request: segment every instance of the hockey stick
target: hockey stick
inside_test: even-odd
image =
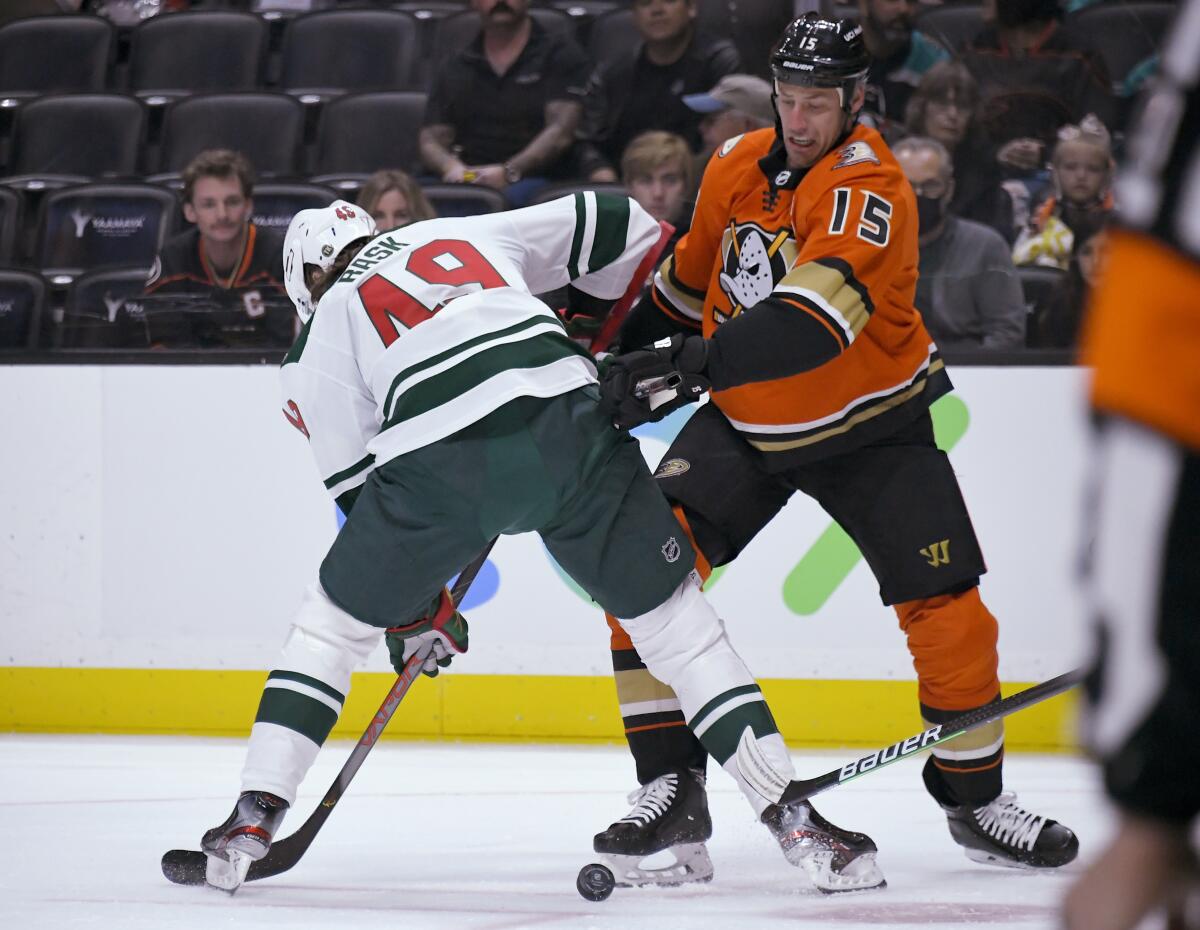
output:
[[[806,799],[883,767],[919,751],[936,746],[1073,688],[1083,680],[1084,670],[1075,669],[1012,695],[1004,699],[958,716],[815,778],[786,781],[781,779],[762,755],[755,740],[744,735],[737,751],[736,764],[743,777],[763,797],[773,803],[788,804]]]
[[[620,326],[640,295],[644,284],[652,271],[656,268],[670,238],[675,233],[675,227],[665,221],[659,221],[660,235],[655,244],[646,252],[634,273],[627,289],[614,305],[597,334],[593,338],[588,349],[593,353],[604,350],[616,336]]]
[[[248,882],[277,875],[292,868],[304,855],[377,741],[415,680],[428,654],[428,650],[416,653],[408,660],[357,744],[318,806],[298,830],[287,837],[272,844],[264,857],[252,863],[246,876]],[[206,885],[207,856],[201,851],[173,849],[163,855],[161,865],[164,876],[173,883],[187,885]],[[462,571],[451,589],[451,598],[456,607],[461,602],[496,542],[495,537]]]

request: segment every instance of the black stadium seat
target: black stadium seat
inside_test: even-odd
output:
[[[164,117],[159,168],[161,172],[180,172],[201,151],[217,148],[228,148],[242,152],[261,175],[296,175],[298,167],[304,126],[304,108],[295,98],[282,94],[256,93],[233,93],[193,96],[180,99],[170,105]]]
[[[280,88],[289,93],[324,98],[342,93],[407,88],[413,85],[419,53],[417,42],[418,26],[414,17],[398,10],[377,9],[322,10],[297,17],[288,24],[284,38]]]
[[[1161,2],[1147,2],[1129,3],[1108,1],[1080,9],[1066,18],[1066,23],[1088,37],[1105,62],[1114,87],[1119,87],[1132,68],[1157,51],[1178,7],[1177,3]]]
[[[97,91],[105,89],[108,70],[114,58],[117,32],[112,23],[98,16],[87,15],[55,16],[30,17],[12,21],[0,28],[0,97],[27,97],[48,93]]]
[[[87,270],[106,265],[139,265],[149,270],[167,235],[177,199],[172,192],[152,185],[136,184],[98,184],[62,189],[48,194],[43,201],[39,218],[35,262],[45,275],[56,283],[63,283]]]
[[[7,266],[14,263],[14,254],[18,240],[18,232],[20,228],[21,212],[21,200],[18,194],[10,188],[0,187],[0,267]]]
[[[625,196],[629,193],[621,183],[601,183],[580,181],[552,184],[542,189],[531,201],[531,205],[547,202],[561,197],[583,192],[591,191]]]
[[[793,17],[793,4],[779,0],[697,0],[697,28],[711,35],[731,38],[738,50],[744,72],[767,78],[769,52]],[[858,18],[856,9],[852,16]]]
[[[1016,268],[1018,278],[1021,284],[1028,322],[1027,331],[1032,338],[1034,332],[1033,323],[1045,313],[1053,296],[1062,285],[1066,272],[1056,268],[1045,266],[1023,265]]]
[[[468,184],[439,184],[422,184],[422,189],[439,217],[455,217],[470,216],[500,212],[509,209],[510,205],[503,193],[495,189],[480,185]]]
[[[296,213],[303,209],[325,207],[338,197],[331,188],[310,184],[256,183],[253,193],[253,222],[260,227],[285,230]]]
[[[970,43],[984,26],[980,5],[973,2],[953,2],[925,9],[916,16],[914,27],[938,42],[952,52],[960,51]]]
[[[55,176],[73,178],[128,177],[137,174],[139,152],[144,135],[145,113],[141,104],[130,96],[102,94],[77,94],[41,97],[19,108],[14,126],[9,171],[10,175],[48,177]]]
[[[417,92],[396,91],[345,96],[331,102],[322,114],[317,137],[317,150],[313,173],[320,184],[321,176],[371,173],[377,170],[398,168],[411,173],[419,163],[418,134],[424,115],[427,95]]]
[[[21,349],[35,347],[47,292],[45,281],[38,275],[24,270],[0,269],[0,349]]]
[[[147,268],[136,266],[123,268],[105,268],[83,274],[73,282],[67,296],[61,322],[55,327],[51,341],[55,348],[147,348],[150,343],[146,304],[138,299],[143,291],[148,272]]]
[[[132,31],[128,81],[130,90],[141,97],[255,89],[260,85],[268,31],[262,19],[249,13],[230,11],[197,11],[158,16],[145,20]]]
[[[631,10],[625,9],[617,9],[597,17],[591,26],[588,50],[592,61],[598,64],[611,61],[620,55],[631,52],[642,42],[641,37],[634,23]]]

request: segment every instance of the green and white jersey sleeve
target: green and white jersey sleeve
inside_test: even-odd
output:
[[[284,367],[285,394],[316,409],[305,413],[311,444],[327,486],[335,495],[363,483],[371,467],[455,433],[518,396],[552,397],[596,381],[594,360],[568,337],[554,311],[531,295],[556,289],[568,283],[598,298],[614,299],[624,294],[643,255],[659,238],[659,225],[629,198],[586,192],[524,209],[477,217],[430,220],[384,234],[364,248],[323,298]],[[329,436],[311,424],[318,420],[328,428]]]

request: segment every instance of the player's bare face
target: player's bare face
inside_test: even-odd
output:
[[[776,82],[777,106],[782,126],[784,143],[789,168],[808,168],[830,150],[844,130],[845,116],[840,104],[840,94],[836,88],[811,88]]]
[[[681,208],[686,191],[685,175],[681,166],[665,165],[646,175],[631,179],[628,185],[630,196],[655,219],[670,221],[676,219]]]
[[[380,231],[389,231],[412,222],[412,217],[408,202],[403,192],[393,188],[381,195],[371,213]]]
[[[244,233],[252,213],[252,200],[244,195],[237,176],[229,177],[201,177],[195,182],[191,202],[184,204],[185,219],[197,225],[202,239],[214,243],[227,244],[239,240]]]
[[[636,26],[643,38],[648,41],[660,41],[669,40],[682,35],[690,24],[696,12],[691,0],[635,0],[632,9],[632,15]]]

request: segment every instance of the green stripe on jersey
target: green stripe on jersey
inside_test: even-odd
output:
[[[757,738],[780,732],[765,701],[759,700],[738,706],[723,716],[706,730],[700,741],[707,752],[721,765],[735,754],[741,735],[748,726]]]
[[[586,227],[586,200],[583,193],[575,193],[574,198],[574,203],[576,214],[576,219],[574,232],[568,264],[568,273],[571,280],[577,279],[580,275],[578,264],[582,248],[584,235]]]
[[[597,206],[596,226],[587,271],[592,272],[598,271],[621,256],[625,250],[627,241],[630,212],[629,199],[624,196],[597,193],[595,197]]]
[[[323,744],[339,715],[327,705],[307,695],[284,688],[267,686],[264,690],[254,722],[273,723],[303,735],[319,746]]]
[[[290,681],[308,686],[322,693],[335,700],[340,704],[344,704],[345,696],[334,688],[319,679],[298,672],[281,670],[272,670],[268,676],[268,680],[283,680]]]
[[[358,462],[348,468],[336,473],[324,481],[324,485],[326,489],[331,489],[343,481],[363,471],[371,466],[375,460],[374,454],[369,454]]]
[[[489,331],[446,349],[398,372],[394,377],[383,407],[385,412],[391,409],[393,398],[401,384],[407,379],[477,346],[492,341],[497,340],[552,321],[562,327],[558,320],[548,316],[538,315],[530,317],[504,329]]]
[[[518,342],[501,344],[469,357],[450,368],[404,391],[399,397],[391,414],[382,426],[384,430],[425,413],[455,399],[479,384],[507,370],[539,368],[560,360],[576,356],[591,358],[586,352],[565,336],[554,333],[542,333]]]
[[[688,722],[688,727],[693,728],[700,723],[712,710],[732,699],[743,695],[762,691],[758,685],[753,683],[725,691],[715,697],[700,708]]]

